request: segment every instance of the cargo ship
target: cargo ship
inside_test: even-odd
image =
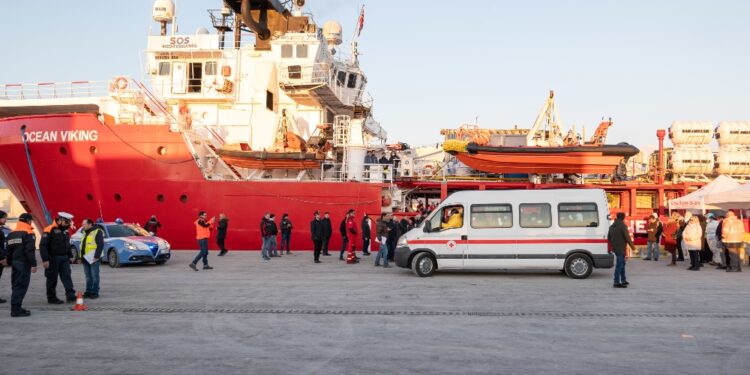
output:
[[[201,28],[193,34],[177,34],[174,2],[157,0],[152,7],[153,20],[159,24],[158,35],[148,35],[145,59],[147,83],[122,76],[103,81],[0,85],[0,177],[42,228],[60,211],[68,211],[76,217],[144,223],[154,214],[164,226],[158,232],[177,249],[197,249],[193,222],[202,210],[214,217],[223,212],[230,218],[227,245],[230,249],[260,249],[259,223],[264,213],[289,214],[294,224],[293,249],[310,249],[309,223],[315,211],[330,212],[335,229],[346,211],[353,208],[359,213],[380,213],[382,192],[391,188],[389,170],[369,178],[370,167],[364,164],[365,149],[385,143],[387,133],[373,117],[372,99],[366,90],[367,78],[360,66],[357,37],[364,23],[364,7],[348,54],[343,53],[342,25],[331,20],[322,26],[315,24],[302,1],[225,0],[209,13],[214,32]],[[337,246],[337,235],[330,246]]]

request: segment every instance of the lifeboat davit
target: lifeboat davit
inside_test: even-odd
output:
[[[475,143],[467,143],[456,141],[445,141],[444,150],[455,156],[459,161],[476,170],[488,173],[506,174],[511,173],[555,174],[613,174],[616,168],[623,160],[639,153],[639,149],[626,143],[615,145],[568,146],[558,147],[524,146],[481,146]]]

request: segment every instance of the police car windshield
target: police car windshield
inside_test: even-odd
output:
[[[129,226],[125,225],[107,225],[107,230],[109,234],[109,237],[115,238],[120,237],[124,237],[143,236],[141,234]]]

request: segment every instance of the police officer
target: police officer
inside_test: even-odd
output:
[[[69,232],[72,223],[73,215],[65,212],[59,212],[58,216],[53,224],[45,228],[43,232],[40,244],[40,253],[45,270],[46,284],[47,300],[49,304],[60,304],[65,303],[56,297],[56,290],[58,276],[64,287],[67,302],[75,302],[76,298],[75,291],[71,277],[71,264],[75,258],[70,246]]]
[[[7,261],[7,251],[5,243],[6,237],[11,231],[5,226],[7,219],[7,213],[1,210],[0,211],[0,278],[2,275],[4,267],[10,266]],[[7,302],[5,299],[0,298],[0,304]]]
[[[35,273],[37,269],[37,265],[35,256],[36,246],[35,247],[36,240],[33,227],[32,228],[33,216],[27,213],[23,213],[19,217],[15,230],[9,234],[6,241],[8,252],[8,262],[12,267],[11,281],[12,279],[11,312],[11,317],[23,317],[31,315],[30,311],[22,308],[22,303],[29,286],[31,273]]]

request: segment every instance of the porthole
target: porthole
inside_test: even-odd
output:
[[[157,149],[157,154],[162,156],[166,154],[167,150],[166,147],[162,146],[159,146]]]
[[[93,201],[93,195],[91,193],[87,193],[86,195],[86,199],[89,201]]]
[[[184,195],[184,194],[180,196],[180,201],[183,203],[187,203],[188,199],[187,195]]]
[[[67,150],[66,147],[62,146],[59,148],[59,152],[63,155],[66,155],[67,154]]]
[[[159,202],[164,202],[165,200],[165,198],[163,194],[159,194],[156,196],[156,200]]]
[[[114,200],[118,202],[120,202],[122,199],[121,195],[118,193],[117,192],[114,196]]]
[[[91,146],[90,149],[89,148],[91,154],[97,154],[98,152],[98,150],[96,146]]]

